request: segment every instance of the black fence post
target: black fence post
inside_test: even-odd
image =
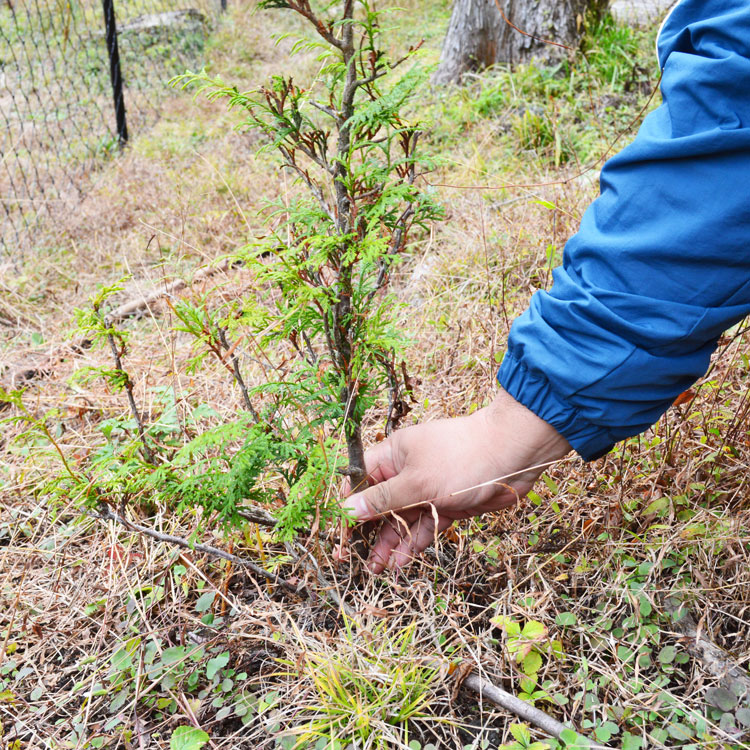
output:
[[[115,14],[113,0],[102,0],[106,34],[106,40],[110,66],[110,76],[113,94],[117,132],[120,145],[124,145],[128,139],[128,135],[119,55]]]

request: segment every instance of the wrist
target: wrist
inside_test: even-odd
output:
[[[563,458],[572,450],[567,440],[550,425],[517,401],[502,389],[489,405],[474,414],[479,428],[485,436],[487,457],[495,472],[494,476],[503,476]],[[525,494],[543,469],[538,469],[517,474],[508,480],[508,484]]]
[[[515,399],[504,390],[500,390],[489,406],[482,410],[490,431],[498,433],[498,438],[515,443],[521,451],[541,458],[537,463],[563,457],[572,450],[570,444],[557,430]]]

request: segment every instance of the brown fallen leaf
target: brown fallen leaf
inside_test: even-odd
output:
[[[693,389],[688,389],[680,394],[674,401],[673,404],[675,406],[679,406],[692,401],[696,394]]]

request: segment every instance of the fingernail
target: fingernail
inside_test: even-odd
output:
[[[350,511],[353,516],[360,520],[367,519],[370,515],[369,509],[363,497],[357,495],[353,495],[348,498],[346,502],[345,509]]]

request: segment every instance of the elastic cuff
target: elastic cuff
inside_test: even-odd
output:
[[[555,394],[549,381],[543,375],[532,372],[507,350],[497,375],[498,382],[509,395],[557,430],[584,460],[591,461],[604,455],[610,451],[617,440],[607,429],[593,424],[585,419],[572,407]]]

